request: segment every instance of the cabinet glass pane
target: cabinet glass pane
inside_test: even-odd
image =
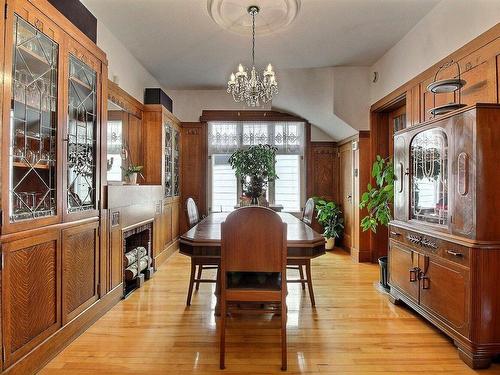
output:
[[[97,73],[75,57],[70,54],[69,68],[68,115],[67,138],[67,201],[68,213],[90,210],[95,208],[96,176],[96,142],[97,102],[96,87]]]
[[[164,167],[165,179],[165,197],[169,197],[172,196],[173,189],[172,188],[172,146],[173,128],[169,123],[165,123],[165,163]]]
[[[447,225],[448,219],[448,143],[446,133],[440,129],[431,129],[415,135],[410,146],[411,158],[411,218],[417,220],[434,224],[443,225]]]
[[[175,129],[174,131],[173,144],[173,148],[172,146],[173,152],[173,195],[175,196],[179,196],[180,194],[180,189],[179,166],[179,159],[180,155],[179,148],[179,139],[180,135],[178,130]]]
[[[16,15],[14,20],[13,41],[12,98],[10,116],[11,136],[9,148],[10,178],[9,194],[10,198],[10,209],[9,214],[11,222],[56,215],[56,149],[57,107],[58,44]]]

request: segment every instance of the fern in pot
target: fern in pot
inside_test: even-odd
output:
[[[258,198],[264,194],[268,183],[277,179],[275,168],[277,148],[273,146],[260,144],[251,146],[245,149],[240,149],[234,152],[229,159],[229,163],[235,171],[235,175],[240,181],[245,196],[251,199],[252,204],[258,204]]]
[[[344,227],[344,221],[340,207],[335,202],[326,200],[319,198],[314,198],[315,202],[315,209],[317,213],[316,217],[319,223],[324,229],[323,235],[326,241],[325,248],[329,250],[333,249],[335,245],[335,239],[340,237],[342,235]]]

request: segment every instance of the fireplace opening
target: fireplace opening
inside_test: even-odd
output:
[[[126,297],[136,289],[141,287],[145,281],[151,278],[154,272],[152,265],[151,244],[152,225],[149,223],[128,230],[123,233],[123,244],[124,256],[123,260],[124,270],[123,274],[124,298]]]

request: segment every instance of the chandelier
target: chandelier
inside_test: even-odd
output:
[[[241,102],[245,101],[249,107],[255,107],[259,106],[261,102],[265,103],[272,100],[273,95],[278,94],[278,86],[274,71],[270,63],[264,71],[262,77],[258,75],[255,66],[255,17],[260,11],[259,7],[255,6],[250,6],[247,11],[252,17],[252,68],[249,74],[241,63],[239,64],[237,72],[231,74],[228,84],[227,93],[231,93],[235,102]]]

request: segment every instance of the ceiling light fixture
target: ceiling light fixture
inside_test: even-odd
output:
[[[260,106],[260,102],[265,103],[271,100],[278,92],[278,85],[272,65],[268,64],[267,68],[263,71],[263,76],[258,75],[255,66],[255,17],[261,9],[257,6],[249,6],[248,11],[252,18],[252,68],[249,75],[243,65],[239,64],[237,72],[231,74],[228,84],[227,93],[231,93],[235,102],[246,102],[247,106],[252,107]]]

